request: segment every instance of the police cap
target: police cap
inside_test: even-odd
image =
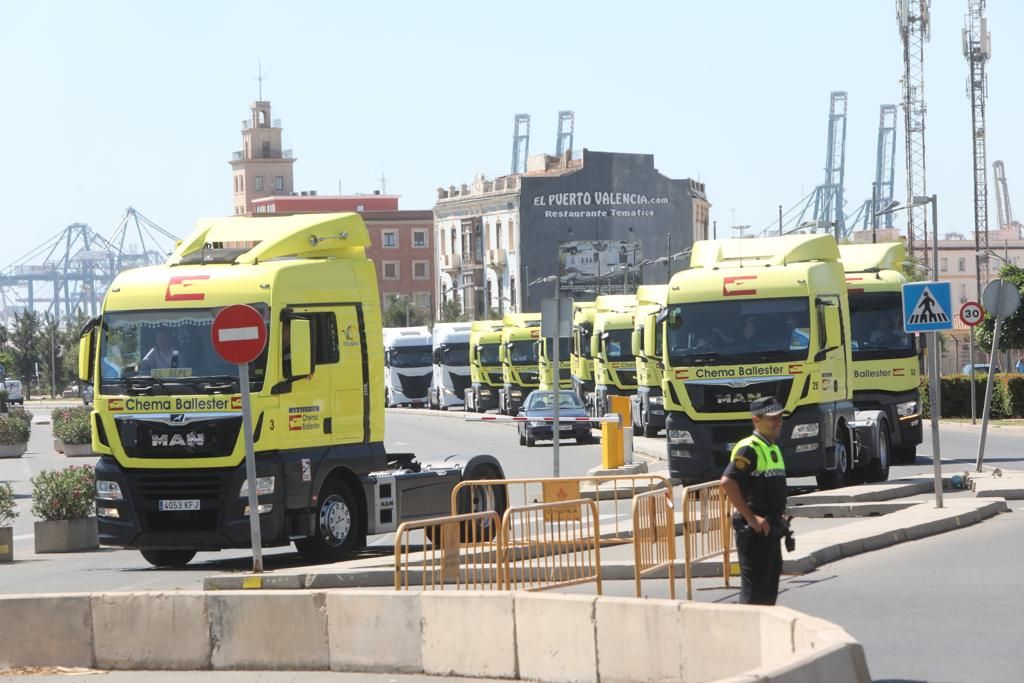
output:
[[[784,408],[775,396],[771,396],[757,399],[751,402],[750,407],[750,412],[752,416],[773,416],[780,415],[784,412]]]

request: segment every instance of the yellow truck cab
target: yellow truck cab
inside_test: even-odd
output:
[[[636,295],[600,295],[595,302],[595,312],[591,342],[591,353],[593,360],[594,382],[594,392],[590,406],[592,415],[599,416],[608,412],[609,404],[607,399],[609,395],[629,396],[636,392],[636,364],[632,346],[632,338],[635,321],[634,316],[637,300]]]
[[[884,413],[880,450],[891,448],[892,461],[896,463],[912,463],[916,456],[916,446],[922,442],[922,429],[919,389],[919,352],[914,335],[903,333],[902,286],[907,280],[902,271],[905,254],[904,244],[896,243],[841,245],[839,249],[846,277],[851,316],[853,372],[853,401],[858,410],[877,410]]]
[[[554,391],[552,338],[548,338],[538,339],[536,343],[537,347],[539,374],[539,389],[545,391]],[[571,390],[572,386],[570,348],[572,339],[568,337],[560,337],[559,342],[559,388],[563,390]]]
[[[663,328],[657,324],[657,320],[665,306],[669,285],[641,285],[636,291],[637,303],[632,343],[637,373],[637,391],[631,398],[631,410],[635,434],[653,437],[665,426],[665,416],[662,392],[662,381],[664,365],[662,360]]]
[[[93,451],[100,456],[96,466],[96,503],[101,544],[140,549],[147,561],[159,566],[183,566],[199,551],[251,547],[246,495],[251,484],[257,489],[263,545],[280,546],[294,542],[303,555],[318,562],[345,559],[372,535],[393,532],[402,521],[450,513],[450,490],[464,477],[502,477],[501,465],[492,457],[454,458],[441,464],[420,464],[412,454],[389,454],[384,447],[384,372],[381,312],[373,263],[364,256],[370,235],[358,214],[321,214],[281,217],[231,217],[200,220],[196,231],[179,243],[164,265],[124,271],[109,286],[100,315],[83,327],[78,375],[94,385]],[[268,341],[261,355],[249,367],[257,481],[246,480],[238,367],[220,359],[211,342],[211,324],[219,311],[232,304],[249,304],[262,314]]]
[[[570,365],[573,391],[578,395],[584,405],[589,405],[590,397],[594,390],[593,361],[590,341],[593,331],[593,322],[596,311],[594,302],[573,301],[573,334]]]
[[[500,355],[502,321],[473,321],[471,330],[469,345],[469,353],[471,376],[471,385],[465,392],[465,411],[482,413],[498,406],[499,393],[504,384]]]
[[[539,368],[536,341],[540,339],[541,313],[506,313],[503,318],[503,326],[501,336],[500,357],[503,375],[503,386],[499,395],[499,412],[506,415],[515,415],[533,390],[539,387]]]
[[[775,395],[786,409],[780,441],[789,477],[815,475],[821,488],[833,488],[851,482],[855,468],[869,466],[876,458],[869,431],[859,437],[852,397],[852,365],[849,306],[838,246],[832,235],[799,235],[775,238],[698,241],[693,247],[690,269],[675,274],[671,280],[665,313],[665,375],[663,383],[670,476],[689,482],[713,480],[721,475],[735,443],[751,433],[749,403],[758,398]]]

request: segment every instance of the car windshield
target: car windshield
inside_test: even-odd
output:
[[[902,328],[902,298],[899,292],[851,293],[849,297],[852,333],[853,360],[862,360],[909,357],[917,354],[913,335],[905,333]]]
[[[522,340],[510,342],[509,356],[511,364],[536,364],[538,360],[536,346],[536,342],[532,340]]]
[[[101,388],[109,392],[162,393],[214,393],[237,390],[238,367],[219,357],[212,343],[211,327],[219,309],[206,309],[111,312],[104,315],[101,324],[102,332],[99,353]],[[262,387],[265,376],[267,347],[249,366],[250,388],[257,391]],[[269,318],[269,308],[264,304],[250,304],[262,314],[265,326]]]
[[[669,307],[667,314],[668,327],[667,336],[668,354],[673,365],[708,364],[718,365],[805,359],[810,345],[809,302],[805,297],[757,299],[676,304]]]
[[[427,345],[416,346],[395,347],[390,350],[390,366],[397,368],[408,368],[427,367],[431,366],[431,347]]]
[[[492,366],[500,364],[499,351],[500,344],[496,343],[491,343],[487,344],[483,344],[478,346],[478,357],[481,365]]]
[[[570,345],[571,339],[567,337],[564,337],[559,339],[559,361],[568,361],[570,356]],[[549,359],[553,358],[551,338],[545,338],[545,353],[547,358]]]
[[[633,358],[632,349],[632,329],[625,329],[623,330],[612,330],[605,333],[604,343],[608,360],[613,361]]]
[[[441,345],[442,353],[442,360],[445,365],[452,366],[469,366],[469,343],[450,343]]]
[[[551,410],[554,406],[554,394],[549,392],[533,392],[530,397],[527,409],[532,411],[537,410]],[[559,408],[582,409],[582,404],[578,396],[574,392],[567,391],[565,392],[559,392]]]

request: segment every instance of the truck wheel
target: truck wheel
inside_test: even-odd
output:
[[[834,446],[836,457],[836,468],[832,470],[828,470],[817,475],[817,479],[818,487],[823,490],[841,488],[847,485],[849,478],[850,466],[848,451],[845,442],[841,440],[835,442]]]
[[[196,550],[141,550],[140,552],[145,560],[156,567],[165,567],[180,568],[186,566],[196,554]]]
[[[892,459],[895,464],[913,464],[916,459],[916,446],[911,446],[907,447],[897,447],[892,449]]]
[[[338,480],[328,480],[322,487],[319,493],[314,535],[309,538],[296,541],[296,548],[303,557],[316,562],[333,562],[347,559],[356,549],[359,532],[359,511],[355,497],[347,484]]]
[[[878,457],[872,460],[869,466],[866,478],[867,482],[880,482],[887,481],[889,477],[891,450],[889,431],[888,424],[884,420],[879,424],[880,436],[878,446]]]
[[[505,485],[499,484],[492,486],[476,486],[464,489],[460,493],[457,499],[457,512],[461,514],[494,511],[501,520],[507,507],[507,493]],[[498,530],[493,523],[493,518],[474,523],[474,528],[462,526],[462,542],[481,541],[489,541],[497,535]],[[501,474],[491,465],[479,465],[464,475],[466,480],[502,480]]]

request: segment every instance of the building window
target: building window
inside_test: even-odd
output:
[[[240,186],[241,192],[245,193],[245,179],[244,175],[239,177],[240,182]]]
[[[400,279],[399,261],[382,261],[382,279],[387,280],[396,280]]]
[[[414,304],[424,310],[430,310],[431,306],[431,292],[414,292]]]
[[[271,150],[269,141],[264,141],[262,144],[262,156],[266,159],[271,157]]]
[[[413,247],[427,247],[427,230],[414,230],[412,233],[413,243]]]
[[[429,279],[428,265],[428,261],[424,260],[420,260],[418,261],[413,261],[413,279]]]
[[[398,238],[397,231],[391,230],[382,231],[382,245],[386,248],[398,248]]]
[[[966,268],[966,258],[962,257],[961,256],[958,260],[958,271],[961,272],[965,272]]]
[[[365,205],[363,204],[357,204],[356,206],[356,210],[357,212],[361,212],[365,211]]]
[[[941,271],[944,272],[948,271],[948,258],[943,257],[940,262],[941,264]]]
[[[264,188],[263,187],[263,176],[254,176],[254,190],[258,192],[262,192]]]
[[[285,190],[284,181],[284,176],[275,176],[274,187],[275,191],[281,192]]]

